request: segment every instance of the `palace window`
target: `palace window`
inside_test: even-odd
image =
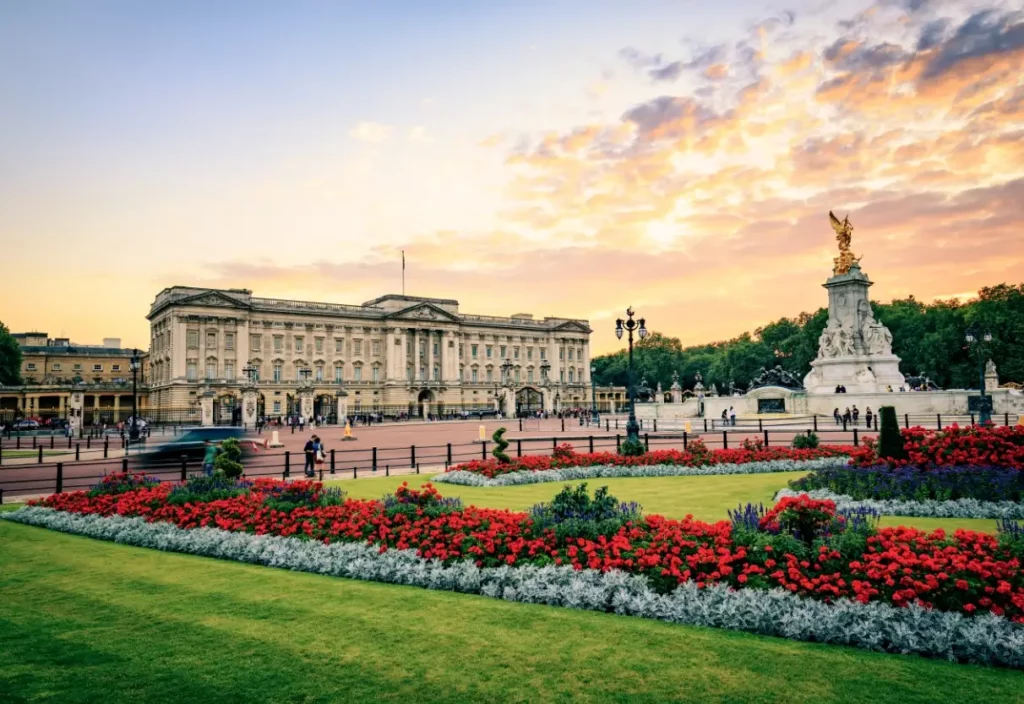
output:
[[[520,347],[517,346],[513,348],[513,358],[517,361],[520,357]]]
[[[82,369],[82,364],[80,363],[75,363],[73,366],[73,370],[76,371],[81,371]]]
[[[231,332],[227,332],[225,335],[225,350],[234,350],[235,346],[235,334]]]
[[[471,348],[471,357],[475,360],[478,356],[478,345],[472,343]]]
[[[559,351],[559,359],[564,361],[565,357],[565,348],[560,346]]]
[[[281,412],[281,401],[276,399],[273,403],[273,410],[274,414],[279,415]]]
[[[440,367],[438,366],[434,366],[433,371],[433,380],[435,381],[439,381],[440,379]]]
[[[187,333],[187,348],[192,349],[198,348],[198,331],[194,330],[188,330]]]
[[[539,350],[540,360],[543,360],[542,361],[546,359],[546,348],[540,348]]]
[[[492,346],[487,344],[486,349],[486,358],[491,360],[492,356]]]
[[[206,336],[206,346],[208,349],[212,349],[216,348],[217,344],[217,336],[216,332],[208,332]]]
[[[197,365],[195,361],[189,361],[186,365],[186,379],[190,381],[195,381],[197,376]]]
[[[334,368],[335,376],[335,382],[340,384],[343,380],[343,366],[340,364],[336,364]]]
[[[234,365],[234,361],[226,361],[224,368],[224,375],[226,379],[235,379]]]
[[[475,367],[471,371],[471,379],[473,383],[477,383],[478,381],[478,371]]]
[[[570,361],[574,359],[573,352],[573,348],[569,348],[568,351],[568,360],[570,360]]]
[[[275,363],[273,366],[273,382],[280,382],[282,379],[282,365],[279,363]]]
[[[304,336],[295,336],[294,341],[294,348],[295,352],[302,353],[304,349]]]
[[[335,346],[335,354],[343,354],[343,348],[344,342],[342,338],[334,338]]]
[[[250,345],[251,351],[257,352],[261,352],[261,335],[254,334],[250,336]]]
[[[534,373],[532,369],[527,370],[527,379],[528,383],[533,383],[534,381]]]
[[[533,358],[533,348],[528,346],[527,351],[527,360],[532,362]]]
[[[373,340],[371,344],[372,356],[381,356],[381,341],[377,340]]]
[[[372,369],[372,381],[374,382],[378,382],[379,380],[379,367],[377,366],[373,366]]]
[[[354,369],[354,381],[358,382],[362,381],[362,367],[357,365]]]
[[[520,369],[516,368],[514,372],[514,378],[517,383],[520,381]]]
[[[54,371],[60,371],[61,369],[61,364],[59,363],[54,363],[52,368],[53,368]]]
[[[101,364],[94,364],[93,367],[93,371],[96,372],[102,372],[103,370],[103,365]]]
[[[433,351],[433,355],[436,357],[440,355],[440,347],[439,343],[435,342],[432,347]]]
[[[323,364],[317,364],[315,367],[315,381],[323,381],[324,375],[323,377],[324,369]]]
[[[324,338],[320,337],[315,337],[315,349],[318,354],[322,354],[324,347]]]
[[[35,371],[36,369],[36,364],[34,363],[27,363],[26,366],[26,370],[29,371]]]
[[[423,381],[427,379],[426,372],[426,368],[422,366],[419,370],[419,375],[418,380]]]
[[[506,358],[506,354],[507,350],[506,346],[500,346],[499,351],[499,358],[504,359]]]
[[[565,381],[565,372],[566,371],[562,370],[560,372],[560,382],[564,383]]]
[[[261,366],[258,364],[252,364],[254,380],[259,381],[261,373]]]
[[[411,382],[412,381],[414,381],[414,372],[413,368],[411,365],[407,366],[407,380]]]
[[[487,382],[493,382],[493,370],[489,368],[487,369],[486,378]]]
[[[354,340],[353,345],[354,345],[353,350],[353,354],[357,356],[362,355],[362,340]]]
[[[275,352],[281,352],[283,348],[283,335],[275,335],[273,339],[273,347]]]
[[[115,372],[119,372],[120,370],[120,364],[116,364],[111,366],[111,371]]]
[[[216,378],[217,372],[217,362],[212,360],[206,362],[206,379],[212,379]]]

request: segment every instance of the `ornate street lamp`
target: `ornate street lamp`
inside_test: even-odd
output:
[[[985,384],[985,351],[984,344],[992,342],[992,334],[987,330],[983,331],[977,322],[970,324],[964,336],[969,347],[973,347],[976,351],[979,367],[979,388],[980,396],[978,409],[979,413],[979,421],[983,424],[991,422],[991,414],[993,406],[991,397],[986,393]]]
[[[543,360],[540,366],[540,369],[542,378],[541,385],[547,388],[550,386],[550,381],[549,374],[551,367],[550,363],[546,360]]]
[[[243,373],[247,374],[249,384],[255,386],[257,381],[258,368],[250,364],[242,369]]]
[[[133,393],[132,416],[129,432],[129,438],[130,442],[137,442],[139,438],[139,432],[137,420],[138,413],[137,394],[137,375],[140,368],[139,349],[133,349],[131,358],[129,362],[129,366],[133,376]]]
[[[626,311],[627,320],[617,319],[615,332],[618,339],[622,338],[624,331],[628,332],[628,387],[629,417],[626,425],[627,441],[639,442],[639,426],[635,414],[634,358],[633,353],[633,333],[635,329],[641,340],[647,337],[647,330],[645,326],[645,319],[641,318],[634,322],[634,312],[630,306]]]
[[[592,415],[593,421],[599,425],[600,421],[596,403],[596,381],[594,375],[596,371],[596,366],[591,365],[590,370],[592,390]]]

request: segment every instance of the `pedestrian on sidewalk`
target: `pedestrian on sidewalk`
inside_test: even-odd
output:
[[[305,458],[304,473],[306,477],[315,477],[315,463],[317,448],[314,435],[309,438],[306,442],[303,449]]]
[[[203,471],[206,476],[210,476],[213,475],[216,458],[219,453],[219,448],[209,439],[204,440],[204,448]]]

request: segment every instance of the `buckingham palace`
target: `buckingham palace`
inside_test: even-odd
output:
[[[309,302],[256,297],[247,289],[215,289],[175,286],[158,293],[150,309],[149,406],[152,412],[199,408],[215,422],[248,421],[255,417],[301,414],[327,417],[363,413],[420,416],[499,410],[510,416],[587,406],[590,381],[589,324],[584,320],[516,314],[506,317],[462,314],[455,300],[389,294],[358,305]]]

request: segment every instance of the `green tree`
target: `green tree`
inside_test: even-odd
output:
[[[0,321],[0,385],[21,385],[21,373],[22,355],[20,347],[5,325]]]

